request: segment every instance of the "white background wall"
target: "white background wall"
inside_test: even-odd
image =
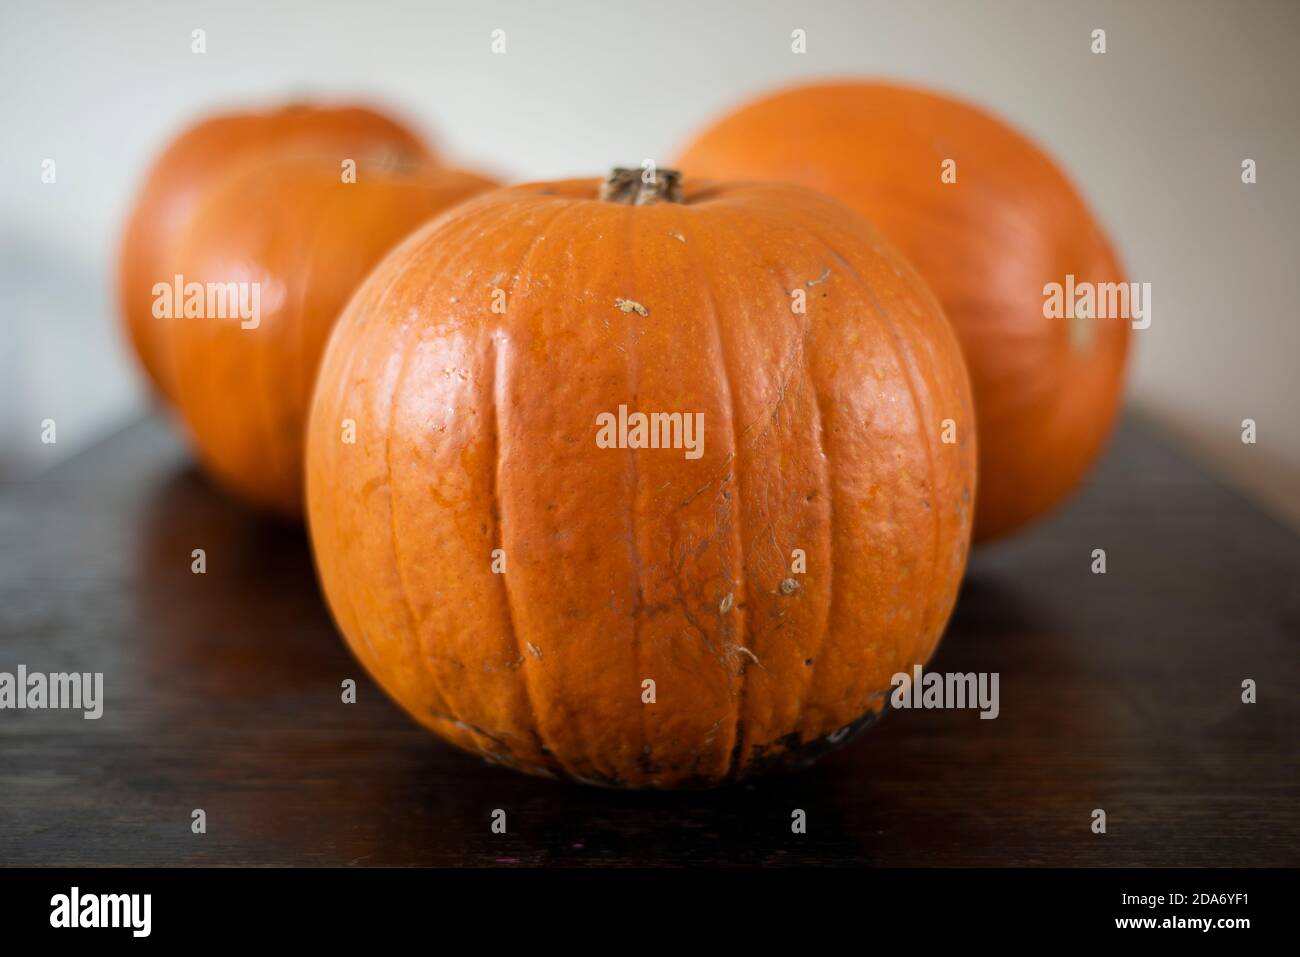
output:
[[[642,0],[475,2],[63,2],[0,0],[0,323],[8,336],[0,354],[0,475],[20,474],[91,441],[144,405],[144,396],[117,330],[111,294],[116,233],[147,161],[181,126],[215,107],[308,94],[374,98],[399,110],[435,136],[456,157],[514,179],[596,174],[612,164],[667,157],[720,110],[755,93],[798,78],[847,74],[886,76],[947,88],[994,108],[1040,140],[1074,176],[1114,235],[1135,279],[1153,283],[1154,325],[1139,335],[1130,388],[1131,401],[1276,507],[1300,522],[1299,316],[1300,191],[1297,187],[1300,3],[1258,0],[1117,2],[789,2]],[[39,421],[48,416],[60,423],[56,448],[39,445]],[[1259,445],[1242,446],[1238,423],[1247,416],[1259,421]],[[1245,156],[1258,160],[1259,184],[1243,187],[1238,171]],[[507,54],[492,55],[488,39],[497,27],[506,31]],[[207,54],[190,53],[191,29],[207,30]],[[1090,53],[1090,32],[1107,30],[1108,53]],[[807,30],[807,54],[790,52],[790,32]],[[57,161],[57,184],[40,183],[41,161]]]

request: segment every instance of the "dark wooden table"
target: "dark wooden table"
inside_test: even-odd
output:
[[[1129,419],[1089,484],[1064,512],[1011,542],[977,554],[934,669],[1001,673],[1001,717],[982,721],[974,711],[902,711],[809,771],[712,792],[649,794],[606,792],[522,777],[455,751],[416,727],[365,677],[336,634],[318,592],[304,533],[255,518],[216,494],[197,473],[166,423],[144,420],[39,479],[0,487],[0,671],[104,671],[106,706],[98,722],[68,711],[0,711],[0,864],[617,865],[673,863],[947,865],[1295,865],[1300,863],[1300,539],[1172,450],[1150,428]],[[341,704],[340,681],[358,678],[359,703]],[[191,549],[207,549],[207,575],[191,574]],[[1107,549],[1108,574],[1091,574],[1092,549]],[[493,835],[489,816],[505,808],[510,833]],[[1258,681],[1258,704],[1240,702],[1245,678]],[[807,834],[790,833],[794,808],[807,811]],[[194,808],[207,812],[207,834],[190,833]],[[1093,808],[1107,811],[1107,834],[1091,831]]]

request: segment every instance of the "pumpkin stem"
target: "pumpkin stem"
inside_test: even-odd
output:
[[[647,172],[641,169],[615,168],[601,186],[598,199],[611,202],[638,206],[661,202],[682,203],[680,170],[658,169]],[[650,177],[650,182],[645,181],[646,174]]]

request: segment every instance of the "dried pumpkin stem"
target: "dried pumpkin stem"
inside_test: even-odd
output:
[[[641,169],[615,168],[600,188],[599,199],[610,202],[639,206],[660,202],[682,203],[680,170],[658,169],[648,172]]]

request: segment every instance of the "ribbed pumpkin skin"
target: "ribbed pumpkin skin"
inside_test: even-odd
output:
[[[924,282],[867,223],[830,199],[793,186],[686,185],[685,202],[632,206],[598,200],[595,180],[519,186],[478,196],[412,236],[371,275],[337,324],[322,364],[308,429],[307,517],[322,585],[342,634],[371,674],[418,721],[463,748],[524,771],[610,786],[663,788],[717,784],[767,766],[806,761],[882,709],[893,674],[929,659],[951,610],[968,551],[974,489],[974,432],[968,384],[956,340]],[[683,450],[599,448],[596,417],[622,404],[631,411],[704,413],[703,456],[688,460]],[[345,418],[357,421],[356,445],[339,441]],[[940,441],[946,418],[956,421],[958,443]],[[506,291],[506,313],[492,312],[493,289]],[[806,314],[791,308],[796,287],[807,292]],[[792,573],[794,549],[806,553],[806,574]],[[493,550],[504,550],[505,574],[493,573]],[[642,703],[646,680],[654,681],[655,704]]]
[[[359,167],[356,183],[342,183],[339,164],[334,157],[291,155],[239,167],[213,185],[198,202],[188,227],[180,234],[174,264],[188,283],[261,283],[261,316],[256,328],[242,328],[238,319],[192,318],[152,319],[165,334],[160,338],[169,355],[174,401],[205,469],[224,487],[251,505],[294,519],[302,517],[304,436],[311,388],[331,328],[357,286],[387,252],[421,224],[494,183],[474,174],[430,166],[403,170]]]
[[[1075,322],[1044,317],[1044,286],[1073,274],[1078,282],[1122,282],[1123,272],[1102,232],[1072,184],[1040,149],[1001,121],[965,103],[923,91],[884,84],[851,83],[797,88],[757,101],[729,115],[690,145],[678,163],[687,175],[796,182],[831,194],[873,221],[916,266],[939,298],[961,341],[971,379],[979,425],[980,455],[975,541],[986,540],[1018,528],[1064,499],[1099,455],[1119,409],[1130,324],[1122,318]],[[956,160],[956,184],[941,182],[942,162]]]
[[[122,319],[139,361],[159,394],[169,400],[172,393],[158,321],[152,316],[153,285],[172,277],[171,255],[202,190],[238,164],[285,150],[323,153],[333,158],[336,168],[348,157],[363,165],[374,160],[429,163],[434,158],[429,148],[413,133],[394,120],[364,107],[293,105],[271,111],[221,114],[194,125],[174,140],[154,162],[128,218],[122,238],[118,268],[118,288]]]

